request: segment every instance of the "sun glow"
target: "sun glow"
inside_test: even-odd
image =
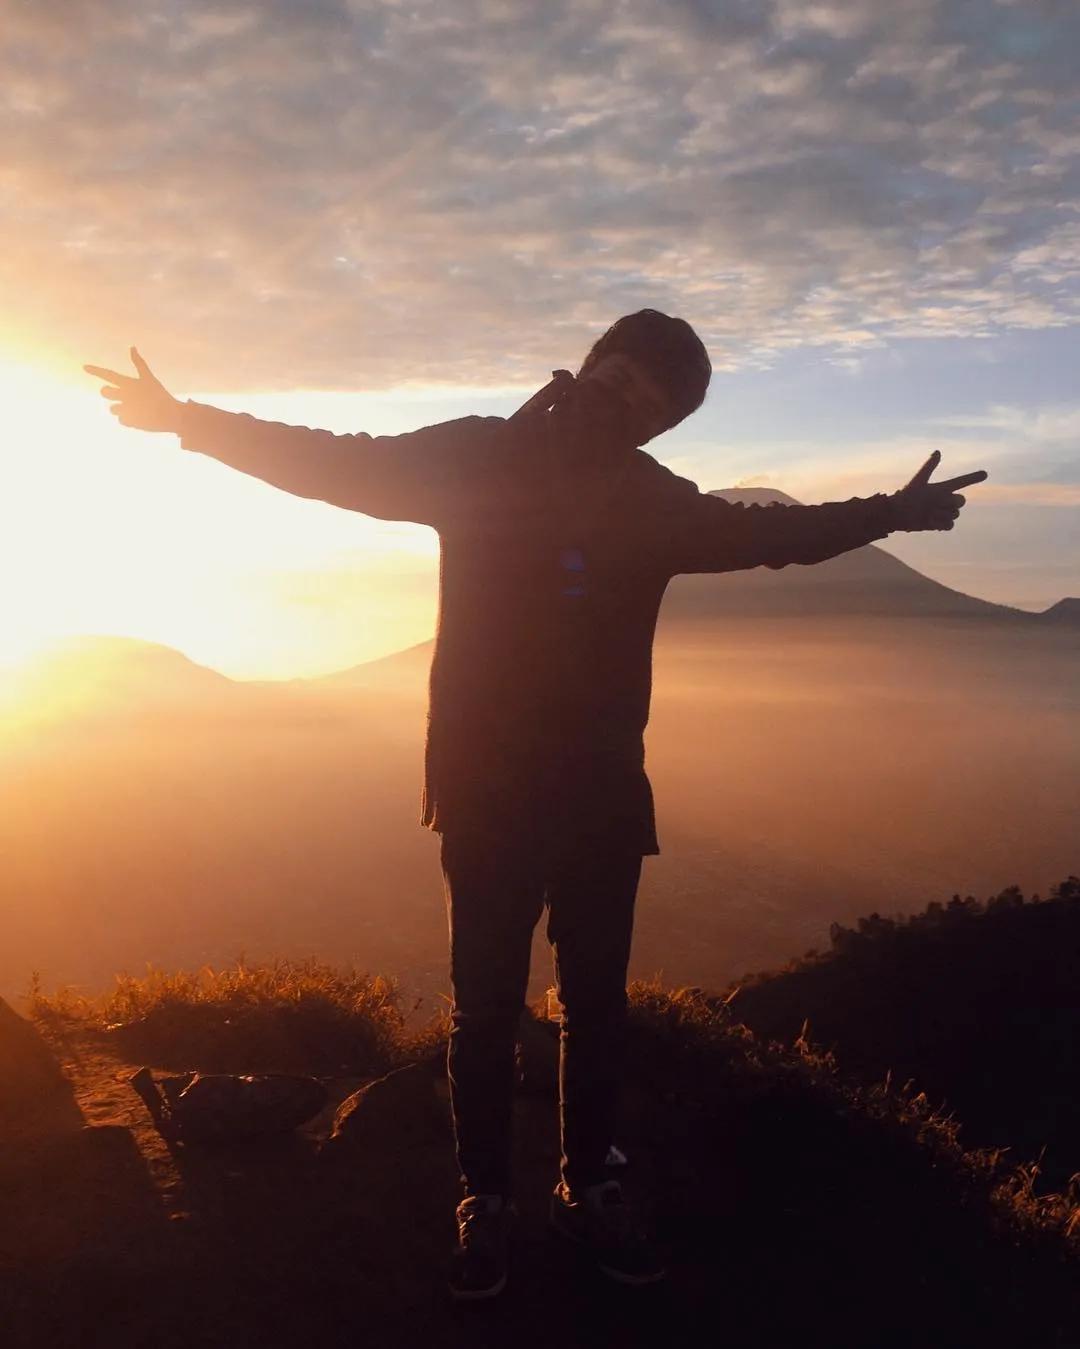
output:
[[[9,360],[0,366],[0,391],[7,428],[2,454],[4,491],[0,504],[0,562],[6,582],[0,595],[0,670],[18,669],[55,640],[82,634],[109,634],[161,643],[234,677],[284,678],[339,669],[424,639],[434,629],[436,538],[418,526],[389,523],[289,496],[199,455],[182,452],[175,437],[134,432],[114,424],[94,382],[79,371],[67,379]],[[212,401],[299,424],[380,431],[406,429],[401,410],[351,395],[277,395]]]

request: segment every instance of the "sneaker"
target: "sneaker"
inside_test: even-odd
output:
[[[507,1281],[509,1233],[514,1211],[513,1206],[497,1195],[476,1195],[467,1197],[457,1208],[458,1242],[453,1257],[449,1281],[450,1295],[457,1300],[480,1300],[496,1296],[505,1288]]]
[[[618,1282],[635,1285],[654,1283],[664,1279],[666,1272],[663,1262],[645,1234],[639,1218],[627,1201],[618,1181],[610,1180],[585,1189],[578,1201],[573,1199],[564,1182],[557,1187],[552,1198],[550,1217],[553,1229],[561,1236],[585,1248],[594,1256],[601,1271]]]

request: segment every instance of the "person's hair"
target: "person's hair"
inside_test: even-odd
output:
[[[672,415],[665,430],[675,426],[702,404],[710,381],[712,367],[704,344],[687,321],[651,309],[644,309],[619,319],[593,344],[578,373],[579,378],[585,375],[603,358],[614,355],[624,355],[638,362],[667,391],[672,403]]]

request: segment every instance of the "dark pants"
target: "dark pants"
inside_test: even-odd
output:
[[[466,1194],[510,1194],[511,1119],[517,1028],[526,997],[532,934],[546,904],[549,912],[547,934],[554,948],[556,986],[564,1009],[560,1040],[560,1112],[563,1178],[572,1192],[603,1180],[605,1158],[613,1136],[626,1010],[626,976],[631,941],[634,901],[642,864],[640,852],[607,847],[558,856],[537,847],[523,847],[491,837],[443,836],[441,855],[449,917],[453,1006],[448,1063],[458,1162]]]

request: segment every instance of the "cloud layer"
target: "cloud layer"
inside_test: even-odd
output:
[[[1067,325],[1080,319],[1080,9],[1045,0],[544,0],[420,0],[404,3],[70,0],[62,6],[15,0],[5,8],[0,118],[4,140],[0,335],[28,350],[114,361],[132,339],[159,358],[180,388],[303,387],[370,389],[405,381],[481,384],[531,383],[555,363],[570,363],[613,317],[646,304],[683,314],[699,328],[720,367],[768,361],[780,350],[813,344],[840,358],[897,336],[966,336]]]

